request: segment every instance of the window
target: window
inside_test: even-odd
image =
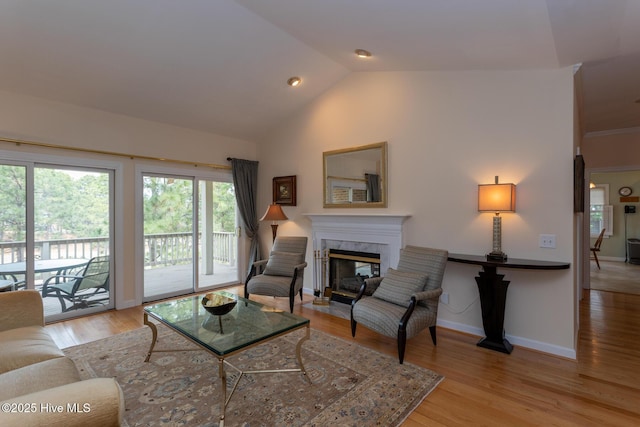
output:
[[[350,203],[367,203],[367,191],[366,184],[363,180],[345,179],[331,179],[329,183],[330,187],[329,193],[331,197],[331,203],[345,204]]]
[[[592,188],[590,188],[590,236],[594,238],[598,236],[603,228],[606,229],[605,234],[608,237],[613,235],[613,207],[609,203],[609,184],[597,184]]]

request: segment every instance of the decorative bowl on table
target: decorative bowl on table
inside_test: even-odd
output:
[[[211,314],[220,316],[228,313],[237,305],[237,300],[219,294],[213,293],[207,293],[202,299],[202,304],[207,312]]]

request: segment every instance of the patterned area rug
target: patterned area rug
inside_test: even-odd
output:
[[[271,374],[249,374],[242,377],[228,405],[225,426],[398,426],[444,378],[429,370],[407,363],[400,365],[396,358],[373,351],[359,345],[312,329],[311,338],[302,345],[302,358],[312,385],[298,372]],[[219,397],[220,381],[217,375],[217,360],[204,350],[154,353],[149,363],[143,362],[151,340],[151,331],[145,327],[109,338],[66,349],[65,353],[75,361],[83,377],[115,377],[123,389],[126,405],[125,421],[127,426],[217,426],[220,412]],[[299,330],[228,358],[233,365],[245,370],[260,369],[296,368],[295,345],[305,332]],[[159,338],[155,349],[198,348],[183,337],[163,326],[158,326]],[[239,375],[227,367],[228,391]]]

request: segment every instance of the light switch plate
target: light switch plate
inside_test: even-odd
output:
[[[556,235],[554,234],[540,234],[539,239],[539,247],[542,248],[556,248]]]

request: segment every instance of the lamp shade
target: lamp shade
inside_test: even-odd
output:
[[[271,204],[263,216],[260,221],[270,220],[271,221],[288,220],[288,218],[283,211],[281,206],[277,204]]]
[[[516,188],[515,184],[498,184],[496,176],[496,184],[482,184],[478,185],[478,212],[493,212],[497,213],[502,212],[516,212]]]

